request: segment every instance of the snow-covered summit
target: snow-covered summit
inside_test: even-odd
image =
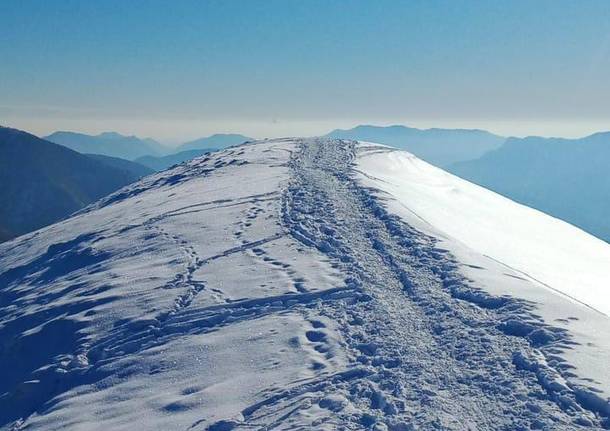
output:
[[[609,247],[571,227],[439,171],[405,153],[380,146],[337,140],[276,139],[244,145],[196,159],[128,186],[68,219],[0,246],[0,429],[181,429],[202,430],[263,429],[564,429],[609,427],[608,370],[610,324],[605,313],[603,280],[610,280]]]

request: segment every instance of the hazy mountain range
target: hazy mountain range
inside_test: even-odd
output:
[[[136,180],[144,174],[143,167],[124,160],[119,160],[101,156],[90,157],[56,144],[46,141],[28,133],[10,128],[0,127],[0,201],[4,203],[0,207],[0,237],[5,240],[28,232],[57,221],[105,195]]]
[[[150,138],[140,138],[136,136],[125,136],[115,132],[107,132],[96,135],[90,135],[73,132],[60,131],[47,136],[44,139],[85,154],[97,154],[135,161],[156,170],[162,170],[174,164],[183,162],[206,152],[215,151],[253,139],[246,136],[237,134],[217,134],[184,143],[176,147],[165,146]]]
[[[159,156],[167,154],[172,150],[152,139],[142,139],[135,136],[126,136],[113,132],[107,132],[94,136],[80,133],[64,131],[59,131],[43,138],[49,141],[69,148],[80,153],[86,153],[97,154],[121,158],[131,160],[146,155],[154,155]]]
[[[385,127],[363,125],[347,130],[338,129],[328,133],[328,137],[363,140],[385,144],[408,151],[428,162],[515,200],[572,223],[610,242],[610,218],[606,216],[610,211],[610,176],[607,171],[610,161],[610,133],[600,133],[581,139],[505,138],[480,130],[444,129],[419,129],[402,126]],[[174,148],[166,147],[151,139],[145,139],[108,132],[95,136],[71,132],[56,132],[48,137],[63,145],[84,153],[88,158],[125,173],[124,181],[116,183],[122,185],[155,171],[160,171],[209,152],[218,150],[250,140],[247,136],[236,134],[218,134],[185,143]],[[51,211],[46,218],[38,214],[37,222],[16,230],[9,229],[7,225],[0,223],[0,240],[22,233],[63,217],[91,200],[86,199],[77,205],[60,205],[63,211]],[[102,175],[101,184],[108,184]],[[13,180],[6,176],[7,185]],[[4,156],[2,163],[9,162]],[[113,187],[102,188],[109,191]]]
[[[348,130],[337,129],[326,135],[328,137],[359,140],[380,143],[406,150],[420,158],[439,167],[444,167],[457,162],[475,159],[490,151],[500,147],[506,138],[498,136],[482,130],[452,129],[442,129],[434,128],[425,130],[397,125],[387,127],[366,125],[361,125]]]
[[[456,163],[448,167],[449,171],[463,178],[504,195],[512,199],[567,221],[605,240],[610,242],[610,132],[596,134],[580,139],[569,139],[530,137],[522,139],[510,138],[498,149],[485,154],[478,159]]]

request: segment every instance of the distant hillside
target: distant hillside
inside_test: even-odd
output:
[[[108,194],[138,179],[139,176],[127,170],[111,166],[66,148],[41,139],[22,131],[0,126],[0,202],[0,238],[5,239],[26,233],[57,221],[103,196]]]
[[[73,132],[59,131],[43,138],[49,141],[69,148],[75,151],[86,154],[98,154],[132,160],[145,155],[152,155],[159,156],[167,154],[170,150],[159,143],[151,139],[142,139],[135,136],[125,136],[112,132],[107,132],[94,136]]]
[[[610,132],[592,135],[581,139],[569,139],[529,137],[523,139],[511,138],[499,149],[489,153],[476,160],[454,164],[448,168],[450,172],[525,204],[567,221],[605,240],[610,242]]]
[[[135,162],[148,168],[155,171],[162,171],[174,165],[190,160],[203,154],[219,150],[214,148],[210,148],[208,149],[199,149],[182,151],[175,154],[160,157],[150,156],[144,156],[135,160]]]
[[[238,134],[215,134],[213,135],[185,143],[179,146],[176,151],[180,152],[188,150],[201,149],[206,149],[210,150],[215,149],[223,149],[231,146],[240,144],[246,141],[252,140],[252,138]]]
[[[0,242],[3,242],[14,237],[15,235],[10,233],[10,232],[0,227]]]
[[[101,155],[95,154],[85,154],[85,155],[98,161],[106,165],[119,169],[124,170],[132,174],[136,177],[141,178],[156,171],[149,167],[139,163],[136,161],[131,161],[120,158]]]
[[[379,143],[406,150],[426,161],[440,167],[444,167],[457,162],[475,159],[490,151],[499,148],[506,139],[482,130],[450,129],[420,129],[407,127],[399,125],[385,127],[379,126],[361,125],[352,129],[346,130],[338,129],[331,132],[326,136],[334,138],[359,140]]]

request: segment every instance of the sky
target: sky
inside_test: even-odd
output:
[[[109,130],[157,138],[164,142],[174,143],[218,132],[234,132],[256,137],[315,135],[360,124],[401,124],[418,127],[455,127],[482,128],[504,135],[581,136],[610,127],[610,1],[525,0],[497,1],[362,1],[302,0],[230,1],[157,1],[3,0],[0,4],[0,124],[20,128],[42,136],[58,129],[95,133]]]

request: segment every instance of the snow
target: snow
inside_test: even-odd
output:
[[[375,186],[394,197],[397,204],[403,206],[405,211],[412,212],[439,231],[476,251],[499,261],[529,278],[537,281],[606,315],[610,315],[610,245],[603,241],[567,223],[536,210],[516,203],[484,188],[461,179],[429,164],[404,151],[379,151],[373,150],[359,159],[359,169],[374,179]]]
[[[272,143],[225,152],[218,156],[203,158],[160,174],[152,175],[67,220],[0,247],[2,275],[1,341],[6,348],[1,351],[1,422],[28,417],[27,425],[36,429],[133,429],[134,422],[145,429],[202,428],[221,419],[230,419],[260,399],[261,393],[310,377],[314,364],[325,369],[317,374],[330,373],[339,359],[320,355],[306,336],[310,324],[294,308],[328,289],[335,288],[337,274],[319,252],[299,249],[285,238],[276,216],[279,211],[280,184],[287,179],[288,144]],[[25,354],[34,358],[24,362]]]
[[[425,223],[413,214],[424,209],[464,202],[461,194],[434,191],[446,174],[423,167],[405,180],[402,157],[413,167],[423,163],[382,147],[330,140],[292,138],[260,141],[205,156],[148,177],[109,196],[64,221],[0,245],[0,429],[88,430],[173,429],[211,430],[266,429],[374,430],[445,429],[573,429],[580,426],[609,427],[610,406],[600,389],[609,381],[603,362],[610,356],[603,338],[610,332],[606,316],[530,280],[536,275],[455,238],[431,217]],[[535,225],[562,235],[566,233],[547,217]],[[473,213],[456,211],[451,220],[460,226]],[[508,201],[504,209],[513,217],[515,204]],[[411,185],[420,179],[425,190]],[[489,199],[482,190],[476,199]]]
[[[486,189],[459,178],[429,164],[404,151],[396,151],[378,144],[362,143],[357,163],[361,182],[379,193],[389,211],[425,232],[443,240],[443,247],[447,248],[463,263],[460,270],[480,287],[495,295],[508,295],[535,303],[536,311],[547,323],[569,330],[578,347],[564,351],[562,355],[583,379],[573,376],[573,380],[586,383],[610,398],[610,317],[610,244],[590,235],[574,226],[529,207],[523,206]]]

